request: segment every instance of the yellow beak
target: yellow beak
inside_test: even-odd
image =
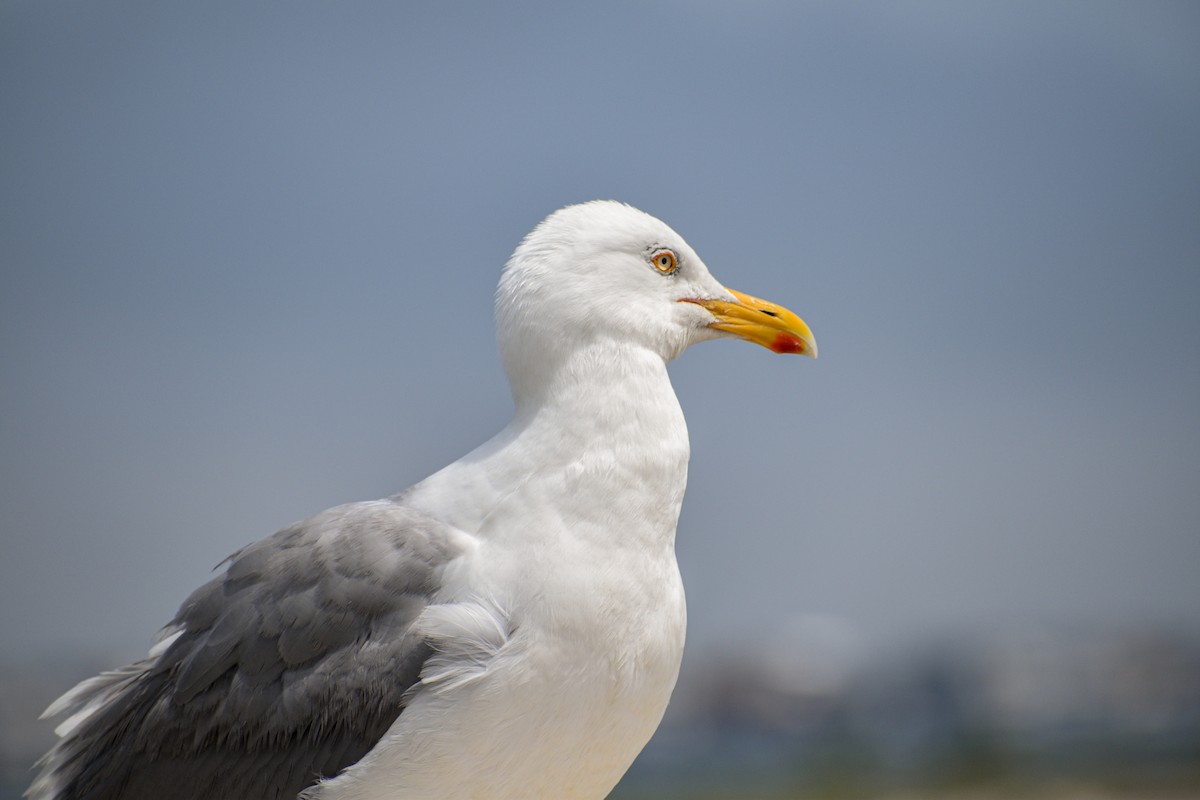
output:
[[[817,345],[811,331],[805,322],[793,312],[776,304],[729,289],[738,301],[687,299],[679,301],[694,303],[707,309],[716,319],[707,327],[731,333],[741,338],[768,348],[777,353],[791,353],[817,357]]]

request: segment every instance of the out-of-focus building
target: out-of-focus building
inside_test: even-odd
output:
[[[841,637],[801,637],[755,650],[745,647],[704,664],[679,691],[664,726],[635,770],[648,780],[672,774],[733,775],[743,784],[754,776],[785,775],[798,787],[834,774],[852,774],[858,785],[899,786],[1002,778],[1006,776],[1100,775],[1192,782],[1200,794],[1200,642],[1157,632],[1084,632],[1038,628],[997,632],[866,661]],[[795,671],[794,680],[786,677],[789,658]]]

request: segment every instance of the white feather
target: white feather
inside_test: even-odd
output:
[[[433,605],[426,608],[416,623],[416,628],[425,635],[436,652],[426,663],[421,674],[421,683],[437,692],[449,692],[485,675],[489,665],[509,640],[507,613],[493,600],[478,597],[465,602]]]

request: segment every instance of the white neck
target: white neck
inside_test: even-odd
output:
[[[528,521],[531,510],[548,523],[538,528],[573,537],[605,537],[608,544],[644,547],[651,543],[671,547],[684,489],[689,446],[685,422],[661,356],[639,347],[599,341],[561,361],[553,375],[544,376],[537,393],[515,393],[517,406],[513,421],[492,440],[402,494],[403,501],[461,529],[484,537],[526,535],[529,525],[511,529],[502,524],[510,509]]]

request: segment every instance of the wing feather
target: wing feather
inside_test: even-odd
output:
[[[50,706],[46,715],[69,714],[58,730],[63,738],[40,762],[41,772],[27,794],[34,800],[264,800],[293,798],[320,778],[334,776],[366,755],[401,712],[433,649],[415,624],[437,587],[441,569],[463,551],[463,535],[391,500],[339,506],[240,550],[225,562],[225,572],[190,595],[147,659],[85,681]]]

